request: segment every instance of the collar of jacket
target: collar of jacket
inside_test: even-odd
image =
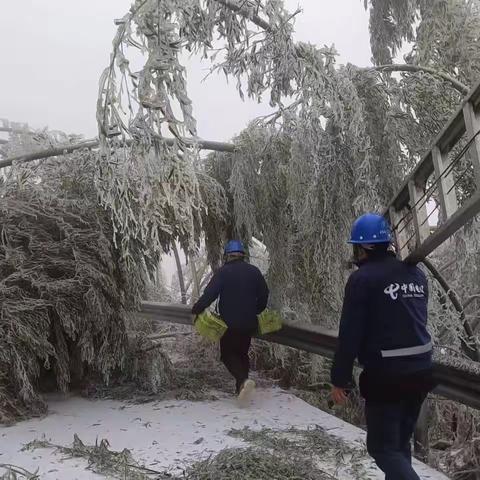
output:
[[[364,260],[362,260],[354,262],[357,267],[360,268],[366,264],[369,263],[381,261],[385,260],[387,258],[392,257],[396,257],[395,253],[391,251],[388,251],[384,252],[377,252],[373,254],[370,253]]]
[[[236,262],[244,261],[244,257],[241,257],[237,258],[233,258],[229,260],[227,260],[226,259],[225,264],[230,264]]]

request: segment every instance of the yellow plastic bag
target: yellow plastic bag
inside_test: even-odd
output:
[[[204,338],[213,342],[221,341],[220,340],[227,330],[227,326],[223,320],[218,316],[210,312],[204,312],[198,316],[195,322],[195,327],[198,333]]]
[[[258,316],[259,335],[263,335],[281,330],[282,326],[282,321],[280,315],[277,311],[266,309]]]

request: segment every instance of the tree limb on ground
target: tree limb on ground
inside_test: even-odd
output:
[[[150,340],[158,340],[180,336],[187,336],[191,335],[192,332],[176,332],[172,333],[153,334],[147,337],[149,341]]]
[[[150,341],[151,340],[158,340],[170,338],[174,338],[178,336],[187,336],[191,335],[191,332],[175,332],[177,333],[159,335],[155,336],[148,337]],[[157,342],[145,348],[139,349],[135,352],[138,354],[143,354],[158,348],[162,347],[164,345],[160,342]]]

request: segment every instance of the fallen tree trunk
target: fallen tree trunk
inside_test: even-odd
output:
[[[480,410],[480,366],[474,362],[463,362],[457,359],[445,358],[441,357],[434,361],[434,379],[438,385],[434,393],[449,399]],[[337,343],[337,331],[328,330],[317,325],[285,322],[281,331],[258,338],[269,342],[276,343],[319,355],[329,358],[333,358]],[[184,305],[164,304],[143,301],[140,307],[140,317],[151,319],[157,323],[172,323],[182,325],[192,325],[192,318],[190,308]]]

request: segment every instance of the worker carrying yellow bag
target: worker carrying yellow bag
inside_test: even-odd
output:
[[[246,405],[255,387],[255,383],[249,378],[249,358],[248,354],[252,336],[258,332],[258,316],[263,312],[267,305],[269,292],[264,278],[259,269],[245,261],[246,253],[244,245],[239,240],[232,240],[224,247],[225,263],[214,275],[201,296],[192,309],[192,314],[200,317],[210,305],[218,299],[218,307],[221,320],[213,320],[210,313],[196,321],[198,332],[208,332],[209,338],[214,339],[220,338],[221,359],[236,381],[236,390],[241,406]],[[228,328],[222,333],[222,325],[218,322],[224,322]]]

